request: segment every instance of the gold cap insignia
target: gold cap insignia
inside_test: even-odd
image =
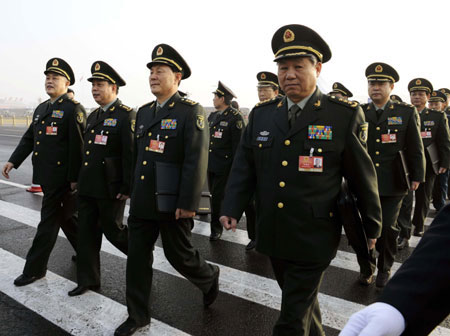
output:
[[[295,39],[295,35],[292,30],[288,29],[287,29],[284,34],[283,38],[284,42],[291,42]]]
[[[445,90],[443,89],[439,90],[443,93],[445,93]]]
[[[417,79],[415,83],[417,85],[421,85],[422,83],[420,79]]]
[[[266,77],[265,73],[262,73],[261,75],[261,79],[264,80],[266,79]]]
[[[161,56],[163,53],[163,48],[160,46],[157,50],[156,54],[157,56]]]
[[[334,85],[333,85],[334,90],[335,89],[339,86],[335,83]]]
[[[95,67],[95,71],[99,71],[100,69],[100,64],[98,63],[96,63]]]
[[[59,61],[56,59],[54,59],[52,63],[52,66],[58,66],[59,65]]]
[[[375,72],[380,73],[383,71],[383,67],[381,65],[377,65],[375,69]]]
[[[438,93],[434,92],[433,91],[432,96],[436,97],[434,96],[437,96],[437,94]]]

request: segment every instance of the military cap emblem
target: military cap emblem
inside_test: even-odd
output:
[[[134,134],[135,130],[135,123],[136,121],[135,120],[131,120],[131,126],[130,124],[131,128],[131,130]]]
[[[284,31],[283,39],[285,43],[291,42],[295,39],[295,35],[292,30],[288,29],[286,29],[285,33]]]
[[[59,65],[59,61],[56,59],[54,59],[52,63],[52,66],[58,66]]]
[[[81,124],[84,122],[84,116],[83,112],[79,111],[77,114],[77,122]]]
[[[196,123],[197,127],[201,130],[204,129],[205,124],[204,120],[204,116],[202,115],[197,115],[197,118]]]
[[[381,65],[377,65],[375,69],[375,72],[380,73],[383,71],[383,67]]]
[[[157,56],[161,56],[163,53],[163,49],[160,45],[159,48],[157,50],[156,54]]]
[[[443,89],[439,90],[443,93],[445,93],[445,89]]]
[[[368,136],[368,122],[361,124],[359,128],[359,138],[361,142],[361,143],[365,144],[367,140]]]
[[[264,73],[261,74],[261,79],[264,80],[266,79],[266,74]]]
[[[336,82],[333,86],[334,89],[337,89],[338,87],[337,83]]]
[[[94,67],[95,71],[99,71],[100,69],[100,65],[101,64],[97,63],[95,65],[95,69]]]
[[[417,79],[415,83],[417,85],[421,85],[422,83],[420,79]]]
[[[437,95],[436,91],[435,93],[434,91],[432,94],[433,97],[436,97]]]

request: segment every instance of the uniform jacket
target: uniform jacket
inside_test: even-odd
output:
[[[118,98],[104,113],[100,107],[89,115],[84,136],[83,162],[80,172],[78,184],[78,188],[80,196],[86,196],[98,198],[116,198],[109,190],[115,190],[124,195],[130,195],[131,167],[134,133],[133,132],[136,113],[130,107],[124,106]],[[114,164],[120,174],[114,174],[114,172],[107,172],[105,167],[112,168],[105,165],[105,159]],[[106,145],[96,144],[95,138],[99,135],[107,136]]]
[[[154,114],[156,102],[148,103],[139,109],[136,117],[135,146],[133,163],[135,167],[133,177],[130,208],[130,214],[143,219],[162,220],[171,220],[175,218],[174,214],[159,213],[156,208],[155,187],[155,175],[154,162],[161,162],[176,164],[180,168],[181,174],[179,185],[179,193],[177,203],[177,208],[195,211],[198,206],[202,189],[206,179],[208,144],[209,135],[206,121],[205,112],[202,106],[188,99],[183,98],[176,92],[159,111],[155,119]],[[165,143],[163,153],[154,152],[150,150],[150,141],[158,139]]]
[[[218,111],[211,113],[208,119],[210,131],[209,156],[208,163],[208,171],[216,173],[228,173],[231,167],[235,153],[239,143],[244,125],[243,118],[239,111],[229,106],[221,115]]]
[[[236,155],[226,189],[223,210],[223,214],[239,219],[252,196],[256,191],[257,217],[257,250],[267,255],[290,260],[313,262],[329,262],[335,255],[341,234],[341,225],[336,216],[336,203],[343,175],[349,180],[359,200],[359,206],[367,234],[370,238],[377,238],[381,231],[381,212],[374,166],[365,148],[367,126],[361,109],[357,103],[352,103],[324,95],[317,88],[293,126],[290,130],[288,124],[286,98],[278,98],[258,104],[252,111]],[[323,157],[323,172],[311,172],[299,171],[299,157],[311,155]],[[328,126],[332,132],[328,140],[311,138],[307,133],[316,126]]]
[[[398,166],[398,151],[404,150],[408,165],[410,176],[410,180],[421,182],[425,181],[425,165],[424,150],[420,134],[420,123],[418,113],[414,106],[404,103],[399,103],[389,100],[379,120],[377,120],[376,107],[372,104],[366,104],[362,106],[366,119],[369,124],[368,146],[368,150],[376,168],[380,196],[400,196],[406,194],[407,190],[405,186],[401,184],[400,172]],[[382,134],[389,134],[396,134],[396,143],[382,143]]]
[[[450,138],[447,118],[444,112],[426,108],[419,113],[421,122],[421,132],[431,131],[431,138],[422,137],[424,149],[433,143],[435,143],[438,151],[439,161],[439,167],[450,168]],[[425,151],[426,161],[426,173],[433,173],[431,162],[431,160],[427,151]]]
[[[18,168],[31,152],[33,152],[32,158],[33,170],[33,182],[48,187],[58,187],[70,182],[76,182],[77,180],[81,164],[83,140],[83,133],[86,121],[86,114],[83,106],[77,102],[68,98],[66,94],[52,104],[48,100],[38,105],[33,115],[33,120],[9,160],[13,163],[15,168]],[[48,128],[53,126],[53,130]]]
[[[450,251],[448,247],[450,243],[450,227],[449,223],[450,213],[450,205],[446,205],[439,213],[428,229],[413,253],[403,264],[386,286],[378,300],[390,304],[400,311],[405,319],[406,327],[403,335],[427,335],[442,321],[447,317],[450,312]]]

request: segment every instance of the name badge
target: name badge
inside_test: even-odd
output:
[[[422,132],[421,133],[421,137],[424,138],[432,138],[432,134],[431,131],[424,131]]]
[[[215,138],[221,139],[222,137],[222,132],[220,131],[215,131],[214,135],[214,139]]]
[[[382,134],[382,143],[396,143],[397,141],[397,134],[393,133],[392,134],[388,133],[389,134]]]
[[[389,117],[388,120],[388,125],[402,125],[402,117]]]
[[[165,119],[161,120],[161,129],[168,129],[175,130],[177,127],[177,120],[175,119]]]
[[[104,120],[103,126],[115,127],[117,124],[117,119],[109,118]]]
[[[94,143],[100,145],[106,145],[107,143],[108,136],[107,135],[103,135],[99,134],[95,136],[95,138]]]
[[[57,110],[53,110],[52,115],[51,117],[56,118],[63,118],[64,112],[65,111]]]
[[[323,172],[323,157],[319,156],[299,156],[299,166],[298,170],[300,171],[309,172]]]
[[[46,135],[57,135],[57,131],[58,127],[56,126],[47,126],[46,129]]]
[[[164,153],[165,143],[166,142],[155,140],[151,140],[149,150],[155,152],[160,153]]]
[[[332,140],[332,126],[314,125],[309,125],[308,128],[308,139],[331,140]]]

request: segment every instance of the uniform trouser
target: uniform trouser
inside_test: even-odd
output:
[[[321,322],[321,314],[317,296],[324,272],[330,263],[305,263],[275,258],[270,258],[276,279],[282,291],[282,298],[280,315],[273,329],[273,336],[285,336],[309,335],[313,336],[324,335],[324,333]]]
[[[220,222],[220,215],[222,203],[224,198],[224,194],[227,181],[229,175],[229,171],[221,173],[217,173],[208,171],[208,184],[210,192],[212,196],[211,205],[211,233],[222,233],[223,228]]]
[[[256,216],[255,201],[253,197],[245,209],[246,221],[247,231],[248,237],[251,241],[256,239]]]
[[[66,185],[52,188],[42,185],[44,196],[42,201],[41,218],[39,225],[31,247],[27,255],[23,273],[28,276],[37,276],[45,274],[49,257],[57,239],[59,230],[61,228],[72,246],[76,251],[77,234],[76,205],[76,194],[71,191],[69,182]]]
[[[436,210],[440,210],[445,204],[445,201],[447,197],[448,181],[450,171],[448,169],[445,173],[441,174],[438,175],[435,179],[435,181],[432,194],[433,205]]]
[[[83,286],[100,285],[100,252],[102,241],[102,233],[117,248],[126,255],[128,251],[128,231],[127,227],[123,225],[123,216],[126,201],[114,199],[99,199],[83,196],[79,196],[79,229],[77,251],[77,277],[78,285]]]
[[[376,245],[375,249],[371,249],[369,258],[364,258],[359,255],[357,255],[358,262],[360,266],[360,272],[365,275],[368,276],[372,275],[377,267],[379,272],[386,273],[390,270],[394,262],[394,258],[397,251],[397,238],[399,233],[399,229],[397,225],[397,220],[399,213],[403,196],[380,196],[380,199],[382,211],[382,230],[381,237],[377,239]],[[378,264],[376,264],[376,257],[375,250],[379,252],[378,260]]]
[[[399,236],[401,238],[405,238],[409,240],[411,236],[411,229],[412,225],[411,220],[413,204],[413,198],[414,192],[410,190],[403,198],[401,207],[399,215],[397,221],[400,231]]]
[[[197,250],[191,245],[191,231],[194,225],[192,219],[182,219],[170,221],[160,221],[141,219],[131,215],[128,220],[129,232],[129,245],[126,274],[126,297],[129,317],[136,322],[139,327],[150,323],[150,310],[149,305],[152,280],[152,269],[154,245],[160,232],[165,255],[170,264],[181,274],[200,289],[203,293],[207,293],[213,284],[217,275],[214,267],[204,261]]]
[[[418,188],[415,192],[415,202],[414,213],[412,223],[415,227],[415,231],[419,232],[424,230],[424,222],[429,210],[429,206],[431,197],[432,190],[434,185],[434,181],[436,176],[434,173],[427,173],[425,178],[425,182],[420,184]]]

